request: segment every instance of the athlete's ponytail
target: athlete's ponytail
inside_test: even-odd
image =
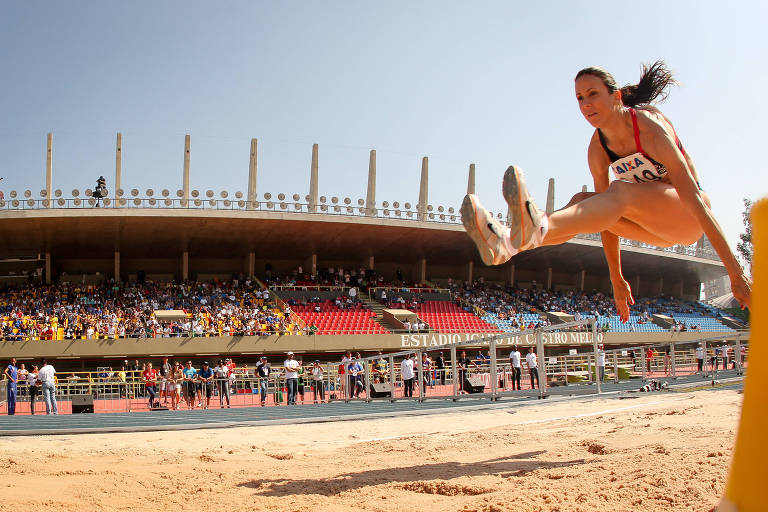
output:
[[[643,65],[641,77],[637,84],[624,86],[620,89],[622,96],[622,102],[625,106],[632,107],[648,105],[655,101],[662,101],[667,97],[669,86],[677,84],[672,73],[666,66],[662,59],[649,66]],[[597,67],[587,67],[577,73],[576,79],[584,75],[592,75],[601,79],[611,93],[619,89],[613,76],[604,69]]]

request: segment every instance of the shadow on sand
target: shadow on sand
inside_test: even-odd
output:
[[[545,451],[524,452],[510,457],[497,458],[478,462],[447,462],[370,470],[344,473],[321,479],[254,479],[241,483],[237,486],[257,489],[260,496],[284,496],[314,494],[329,496],[336,495],[346,491],[363,488],[368,486],[392,483],[409,483],[421,480],[447,480],[464,476],[481,476],[494,474],[505,478],[523,475],[535,470],[557,468],[583,464],[585,459],[552,462],[540,461],[533,459]]]

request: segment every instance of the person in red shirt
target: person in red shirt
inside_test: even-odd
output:
[[[655,357],[655,351],[650,346],[646,352],[646,361],[647,371],[650,375],[651,371],[651,365],[654,355]]]
[[[146,389],[149,396],[149,407],[152,408],[157,392],[156,384],[157,382],[157,370],[153,369],[151,362],[147,362],[146,368],[142,374],[143,378],[145,382]]]

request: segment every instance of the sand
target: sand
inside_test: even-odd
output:
[[[0,496],[4,503],[15,502],[20,508],[70,511],[223,510],[305,511],[310,510],[427,511],[617,511],[713,510],[724,490],[743,395],[734,390],[643,395],[627,400],[603,399],[562,402],[540,402],[525,408],[489,410],[405,418],[318,424],[149,433],[0,438]]]

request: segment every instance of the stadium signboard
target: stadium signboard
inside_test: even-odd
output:
[[[489,333],[469,333],[459,334],[426,333],[422,334],[401,334],[401,348],[423,348],[454,344],[478,340],[478,344],[488,344],[481,339],[496,335]],[[552,332],[543,334],[544,345],[592,345],[592,332]],[[496,340],[496,345],[535,345],[537,335],[530,333],[523,335],[512,335]],[[603,343],[605,337],[603,333],[598,333],[598,343]]]
[[[254,360],[259,354],[283,354],[287,352],[317,354],[338,354],[348,350],[371,352],[380,350],[393,352],[411,349],[438,347],[469,341],[468,347],[480,347],[488,344],[483,339],[498,335],[493,333],[426,333],[421,334],[339,335],[210,337],[134,338],[107,339],[0,341],[0,360],[9,360],[12,356],[21,361],[44,358],[57,359],[137,359],[156,358],[162,355],[177,357],[199,357],[228,356]],[[599,333],[598,342],[608,345],[627,345],[667,343],[671,341],[691,341],[710,335],[720,335],[725,334],[692,331],[679,333],[668,332],[636,333]],[[556,347],[581,346],[589,347],[592,343],[591,332],[558,332],[554,333],[543,333],[545,345]],[[531,346],[535,344],[535,334],[517,336],[509,333],[496,342],[502,346]]]

